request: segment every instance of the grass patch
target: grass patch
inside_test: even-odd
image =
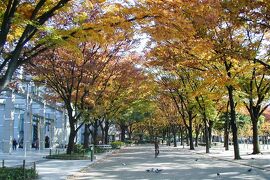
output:
[[[30,180],[37,179],[38,175],[36,171],[33,168],[29,169],[25,169],[25,171],[22,167],[18,168],[14,168],[6,167],[4,168],[0,168],[0,179],[3,180]],[[25,176],[24,174],[25,172]]]
[[[80,154],[74,153],[72,154],[55,154],[46,156],[46,159],[53,159],[68,160],[91,160],[90,153],[89,155],[87,154]]]

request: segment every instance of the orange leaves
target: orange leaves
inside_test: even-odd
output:
[[[35,7],[31,4],[33,3],[29,3],[25,2],[21,4],[20,4],[17,10],[17,11],[21,17],[22,16],[24,19],[28,19],[29,20]]]

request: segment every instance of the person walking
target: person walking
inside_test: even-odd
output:
[[[36,150],[39,150],[39,138],[37,138],[35,142],[35,146]]]
[[[157,138],[154,143],[155,147],[155,157],[156,159],[159,154],[159,144],[157,140]]]
[[[13,138],[12,144],[13,150],[16,150],[17,146],[17,142],[15,138]]]

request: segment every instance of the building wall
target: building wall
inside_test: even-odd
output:
[[[20,146],[20,147],[25,148],[28,150],[32,148],[37,144],[41,149],[45,148],[45,137],[48,136],[49,138],[49,146],[47,142],[47,147],[64,146],[62,145],[67,143],[66,142],[68,134],[67,127],[68,125],[66,117],[65,110],[61,109],[54,105],[50,105],[45,102],[42,98],[33,96],[29,93],[21,93],[9,91],[1,92],[0,101],[0,148],[3,152],[10,153],[12,150],[12,141],[14,137]]]

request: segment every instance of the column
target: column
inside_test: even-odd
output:
[[[50,147],[54,147],[53,146],[55,142],[55,138],[54,134],[55,130],[56,116],[56,112],[54,108],[52,111],[52,118],[50,126],[50,137],[51,135],[50,142]]]
[[[39,125],[40,127],[39,136],[40,146],[39,146],[42,151],[45,147],[45,120],[46,116],[45,118],[46,108],[46,101],[43,101],[43,104],[41,105],[39,113],[40,117]]]
[[[30,150],[32,147],[32,143],[33,139],[32,134],[32,99],[29,92],[29,85],[27,85],[27,91],[25,103],[26,103],[25,107],[24,118],[24,148],[26,148],[26,150]]]
[[[12,143],[14,131],[14,106],[15,96],[13,92],[11,91],[6,91],[5,111],[4,114],[3,132],[3,152],[6,153],[11,153],[12,149]]]
[[[67,140],[66,142],[67,138],[67,130],[66,126],[67,126],[66,122],[66,118],[65,109],[63,109],[62,114],[62,127],[63,133],[62,144],[64,148],[67,143]]]

